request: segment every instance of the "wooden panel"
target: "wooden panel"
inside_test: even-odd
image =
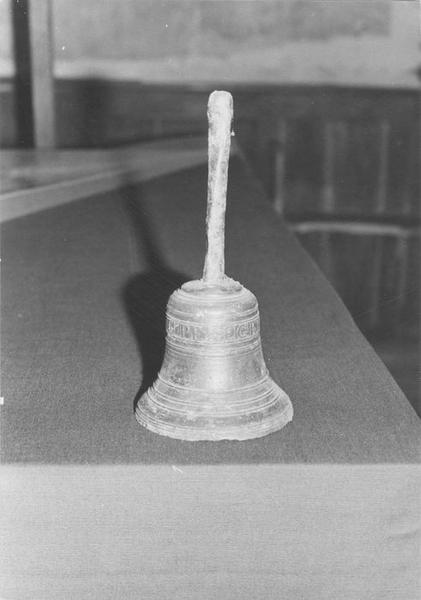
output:
[[[33,145],[33,112],[31,92],[30,51],[29,23],[28,14],[28,0],[22,0],[18,2],[11,2],[15,71],[15,79],[6,79],[1,82],[2,94],[2,100],[1,104],[2,112],[1,124],[2,142],[21,147],[29,147]],[[13,124],[12,131],[8,128],[3,129],[5,123]]]
[[[287,138],[287,122],[281,117],[279,117],[277,124],[275,133],[276,137],[274,144],[275,148],[275,157],[273,171],[273,190],[272,199],[274,208],[278,213],[283,215],[286,197],[285,196],[285,162]]]
[[[52,65],[53,55],[51,16],[51,7],[50,0],[23,0],[11,3],[12,13],[15,63],[16,69],[15,85],[9,92],[13,97],[14,113],[6,116],[16,121],[17,139],[14,144],[27,147],[34,145],[39,148],[52,148],[55,144],[55,117],[53,71]],[[10,80],[2,81],[2,95],[7,94],[6,87]],[[7,109],[7,101],[3,96],[2,105],[5,101]],[[7,139],[9,131],[6,130],[6,135],[2,133]]]
[[[332,282],[353,316],[360,328],[366,331],[380,329],[383,335],[399,333],[416,338],[420,325],[420,301],[419,268],[420,238],[417,234],[407,236],[404,232],[400,235],[350,234],[345,231],[339,233],[310,230],[306,233],[297,231],[301,242]],[[327,261],[325,243],[328,235],[332,249]],[[381,254],[376,251],[380,246]]]
[[[51,14],[51,0],[31,0],[29,6],[29,24],[31,59],[31,79],[34,125],[34,142],[36,148],[51,148],[55,146],[55,112],[53,70],[53,48]]]
[[[206,121],[205,107],[208,95],[218,84],[201,86],[145,85],[139,82],[109,81],[98,79],[58,80],[56,84],[59,139],[59,145],[75,146],[89,143],[112,143],[114,139],[120,140],[122,126],[131,140],[138,123],[157,119],[177,121]],[[407,123],[413,129],[418,117],[419,93],[415,90],[396,90],[344,88],[324,86],[261,86],[235,85],[228,86],[234,95],[236,123],[242,120],[251,121],[263,118],[277,121],[280,115],[286,120],[303,119],[310,121],[347,121],[353,119],[363,119],[367,122],[387,120],[393,122],[398,128]],[[108,123],[107,131],[103,132],[100,126]],[[138,135],[145,133],[141,125]],[[89,126],[95,130],[95,136],[89,130]]]
[[[19,120],[19,109],[17,99],[16,88],[18,85],[18,75],[16,74],[15,82],[8,80],[0,80],[0,114],[3,118],[0,118],[0,145],[3,147],[16,147],[25,145],[26,141],[23,131],[28,131],[28,126],[25,129],[25,123]],[[32,130],[30,125],[29,131]]]
[[[320,119],[301,118],[287,121],[288,135],[286,142],[285,175],[285,213],[287,217],[320,213],[325,175],[325,154],[323,146],[324,136],[324,122]]]

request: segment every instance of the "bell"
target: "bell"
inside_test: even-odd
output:
[[[286,393],[270,378],[262,353],[258,304],[254,295],[239,283],[224,274],[224,235],[227,180],[233,106],[231,94],[216,90],[210,95],[208,106],[209,134],[209,154],[207,232],[208,247],[202,279],[188,282],[172,294],[167,305],[166,332],[166,346],[163,364],[155,382],[139,399],[136,409],[136,417],[139,423],[155,433],[184,440],[244,440],[263,436],[280,429],[293,419],[293,407]]]

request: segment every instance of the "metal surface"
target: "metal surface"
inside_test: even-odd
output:
[[[209,98],[209,167],[207,227],[208,243],[203,279],[186,283],[172,294],[167,305],[166,346],[164,361],[157,379],[151,388],[140,398],[136,410],[138,422],[155,433],[186,440],[243,440],[263,436],[279,429],[292,420],[293,408],[289,398],[270,377],[263,358],[260,336],[260,324],[257,300],[251,292],[224,274],[224,226],[230,132],[232,116],[232,97],[225,92],[214,92]]]

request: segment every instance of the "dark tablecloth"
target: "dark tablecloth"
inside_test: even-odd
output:
[[[200,277],[205,249],[206,169],[197,168],[4,223],[2,237],[3,292],[2,341],[3,376],[2,439],[4,508],[1,528],[12,550],[5,561],[0,595],[12,598],[318,598],[384,598],[408,600],[418,598],[416,521],[420,513],[417,499],[420,422],[398,386],[354,324],[342,302],[264,198],[262,192],[238,157],[231,161],[227,217],[226,272],[254,292],[259,301],[264,353],[271,375],[289,394],[295,409],[294,421],[278,433],[246,442],[188,443],[157,436],[141,428],[134,419],[133,406],[140,387],[152,381],[162,359],[165,305],[171,291],[188,279]]]

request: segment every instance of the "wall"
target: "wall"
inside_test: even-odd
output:
[[[420,63],[418,43],[419,31],[418,2],[378,0],[273,0],[82,0],[52,0],[55,44],[55,68],[57,77],[100,76],[156,82],[233,81],[277,83],[299,82],[415,86],[417,81],[415,72]],[[9,12],[11,0],[0,0],[0,69],[0,74],[7,75],[12,71]]]

